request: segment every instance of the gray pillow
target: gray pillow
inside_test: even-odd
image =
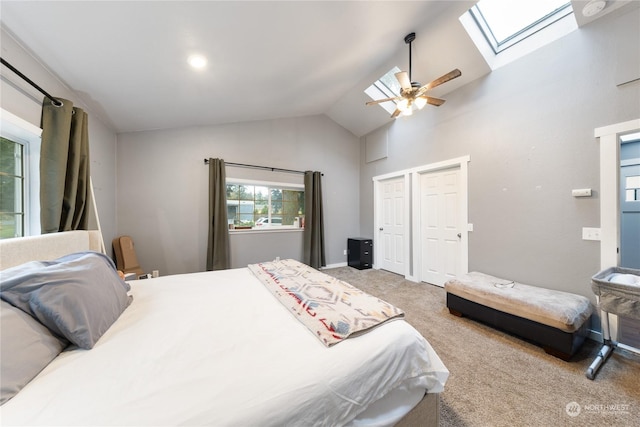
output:
[[[0,405],[10,399],[16,394],[59,354],[68,343],[55,337],[48,329],[23,311],[3,301],[0,301],[0,359],[1,363],[0,376]]]
[[[21,309],[31,315],[55,334],[84,349],[90,349],[128,306],[133,298],[127,295],[130,286],[119,277],[113,261],[105,255],[95,252],[81,252],[65,256],[53,261],[34,261],[2,271],[2,279],[0,283],[0,298]]]

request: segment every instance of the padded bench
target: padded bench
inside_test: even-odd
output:
[[[473,272],[445,282],[447,305],[451,314],[467,317],[519,336],[542,346],[547,353],[568,361],[579,349],[588,333],[588,320],[593,310],[590,300],[586,297],[565,292],[532,286],[502,279],[478,272]]]

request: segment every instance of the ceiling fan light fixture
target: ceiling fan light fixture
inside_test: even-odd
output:
[[[440,85],[458,77],[462,74],[458,68],[451,71],[423,86],[419,83],[411,80],[411,71],[412,67],[411,54],[411,44],[415,39],[415,33],[410,33],[405,38],[405,43],[409,45],[409,72],[401,71],[394,74],[400,87],[400,93],[393,97],[377,99],[366,102],[366,105],[373,105],[393,101],[396,103],[396,110],[391,114],[391,118],[396,118],[401,114],[407,116],[412,115],[414,110],[421,110],[428,104],[438,107],[446,101],[444,100],[427,96],[428,91]]]
[[[427,103],[427,99],[423,97],[419,97],[415,99],[414,103],[417,109],[420,110],[424,108]]]

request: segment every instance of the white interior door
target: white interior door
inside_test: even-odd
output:
[[[442,287],[446,281],[461,274],[460,268],[462,227],[460,216],[461,205],[460,200],[460,168],[455,168],[427,173],[420,175],[420,240],[421,280]]]
[[[405,274],[405,177],[400,177],[380,182],[380,193],[381,206],[378,244],[380,256],[378,258],[380,261],[380,268],[392,272],[403,275]]]

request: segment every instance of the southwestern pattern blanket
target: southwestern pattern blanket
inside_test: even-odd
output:
[[[403,311],[388,303],[364,292],[343,281],[337,279],[292,259],[287,259],[248,265],[250,270],[288,310],[328,347],[334,345],[347,338],[371,329],[387,321],[404,316]]]

